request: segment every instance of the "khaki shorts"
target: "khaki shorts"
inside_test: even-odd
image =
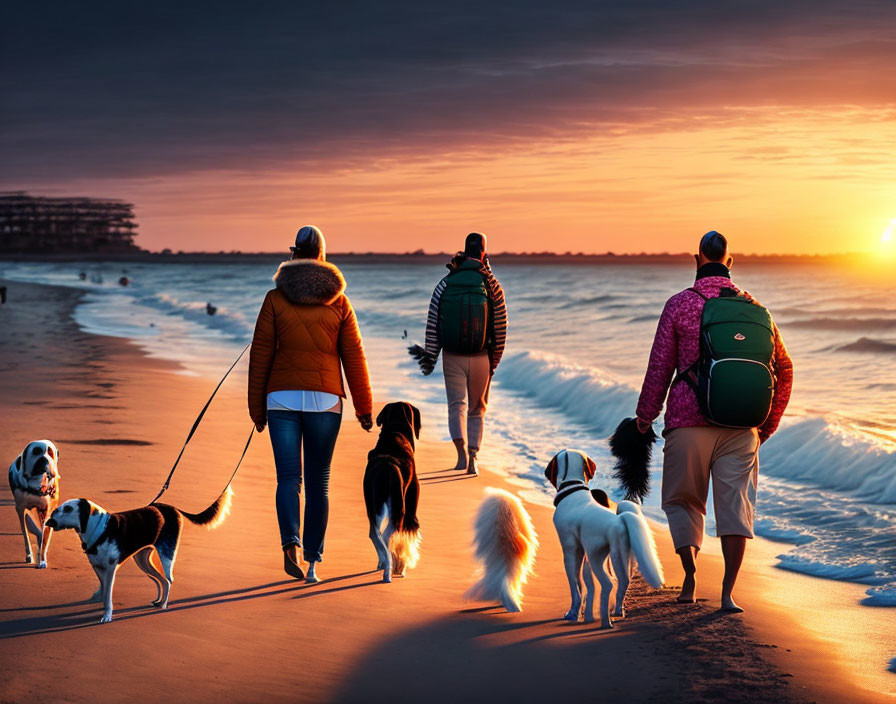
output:
[[[713,426],[674,428],[665,434],[662,492],[662,508],[666,513],[675,549],[691,545],[699,549],[703,541],[706,507],[710,478],[712,483],[717,536],[736,535],[752,538],[758,474],[758,432],[754,429],[730,429]]]

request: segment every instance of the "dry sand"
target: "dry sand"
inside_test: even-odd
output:
[[[0,494],[0,663],[0,698],[4,701],[151,701],[166,698],[178,701],[542,701],[567,696],[659,702],[867,702],[893,700],[860,688],[830,648],[767,598],[770,586],[746,568],[736,596],[749,612],[738,617],[718,613],[719,557],[701,556],[701,603],[676,606],[673,590],[655,591],[636,581],[628,600],[628,617],[611,630],[560,621],[569,599],[550,509],[528,505],[541,541],[534,577],[526,588],[523,613],[510,615],[498,608],[461,601],[472,579],[470,524],[485,485],[514,488],[488,470],[476,480],[451,472],[451,447],[423,442],[416,453],[421,482],[422,560],[406,578],[382,585],[368,534],[360,486],[367,452],[375,441],[347,417],[337,447],[331,482],[331,513],[320,585],[298,583],[283,574],[273,505],[274,473],[268,437],[257,435],[236,481],[232,516],[214,533],[188,525],[181,544],[169,610],[162,612],[148,606],[156,590],[133,563],[121,568],[115,589],[115,621],[100,626],[98,605],[84,603],[97,585],[74,532],[59,532],[52,540],[47,571],[23,565],[24,551],[6,482]],[[62,498],[87,497],[113,511],[142,506],[155,495],[214,381],[186,376],[175,365],[146,358],[131,342],[79,332],[70,315],[80,294],[70,289],[10,284],[10,301],[0,309],[0,417],[4,418],[0,457],[10,462],[29,440],[47,436],[59,444]],[[243,402],[243,379],[224,390],[187,453],[164,500],[193,512],[210,504],[229,475],[250,426]],[[655,526],[668,582],[676,585],[681,575],[665,531]],[[442,424],[443,418],[424,418],[424,424]]]

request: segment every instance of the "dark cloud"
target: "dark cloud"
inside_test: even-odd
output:
[[[0,37],[2,181],[8,184],[93,176],[147,176],[194,169],[255,167],[299,160],[349,165],[377,153],[412,157],[423,150],[510,145],[548,137],[567,138],[597,127],[675,124],[734,105],[866,105],[893,102],[896,91],[896,4],[889,2],[667,2],[481,2],[446,3],[247,3],[238,8],[224,3],[22,3],[5,8]]]

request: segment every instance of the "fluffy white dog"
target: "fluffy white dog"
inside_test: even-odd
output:
[[[571,621],[578,620],[582,607],[582,576],[587,590],[583,615],[586,622],[593,621],[594,586],[589,569],[581,570],[586,557],[601,587],[600,615],[602,628],[610,628],[609,599],[613,583],[605,567],[608,556],[618,581],[614,616],[624,618],[624,599],[630,580],[630,563],[633,556],[646,582],[654,588],[660,588],[664,582],[663,570],[658,558],[652,533],[637,504],[630,501],[620,501],[615,512],[596,501],[588,487],[588,481],[594,476],[595,464],[586,454],[576,450],[564,450],[557,454],[546,467],[545,476],[558,491],[554,500],[555,510],[553,519],[560,541],[571,594],[571,605],[564,618]]]
[[[522,588],[532,571],[538,544],[538,540],[530,517],[517,497],[506,491],[494,488],[486,488],[486,496],[478,509],[474,524],[474,537],[475,555],[482,563],[484,570],[482,578],[466,592],[465,598],[483,601],[500,601],[508,612],[521,612]]]

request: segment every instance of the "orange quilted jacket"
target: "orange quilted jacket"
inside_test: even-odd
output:
[[[248,405],[251,418],[258,425],[266,424],[266,395],[270,392],[285,390],[321,391],[345,397],[342,372],[344,368],[356,414],[372,414],[372,399],[367,365],[357,321],[351,304],[344,294],[345,281],[339,269],[325,261],[299,259],[283,262],[274,277],[276,288],[267,293],[258,316],[250,352],[248,388]]]

